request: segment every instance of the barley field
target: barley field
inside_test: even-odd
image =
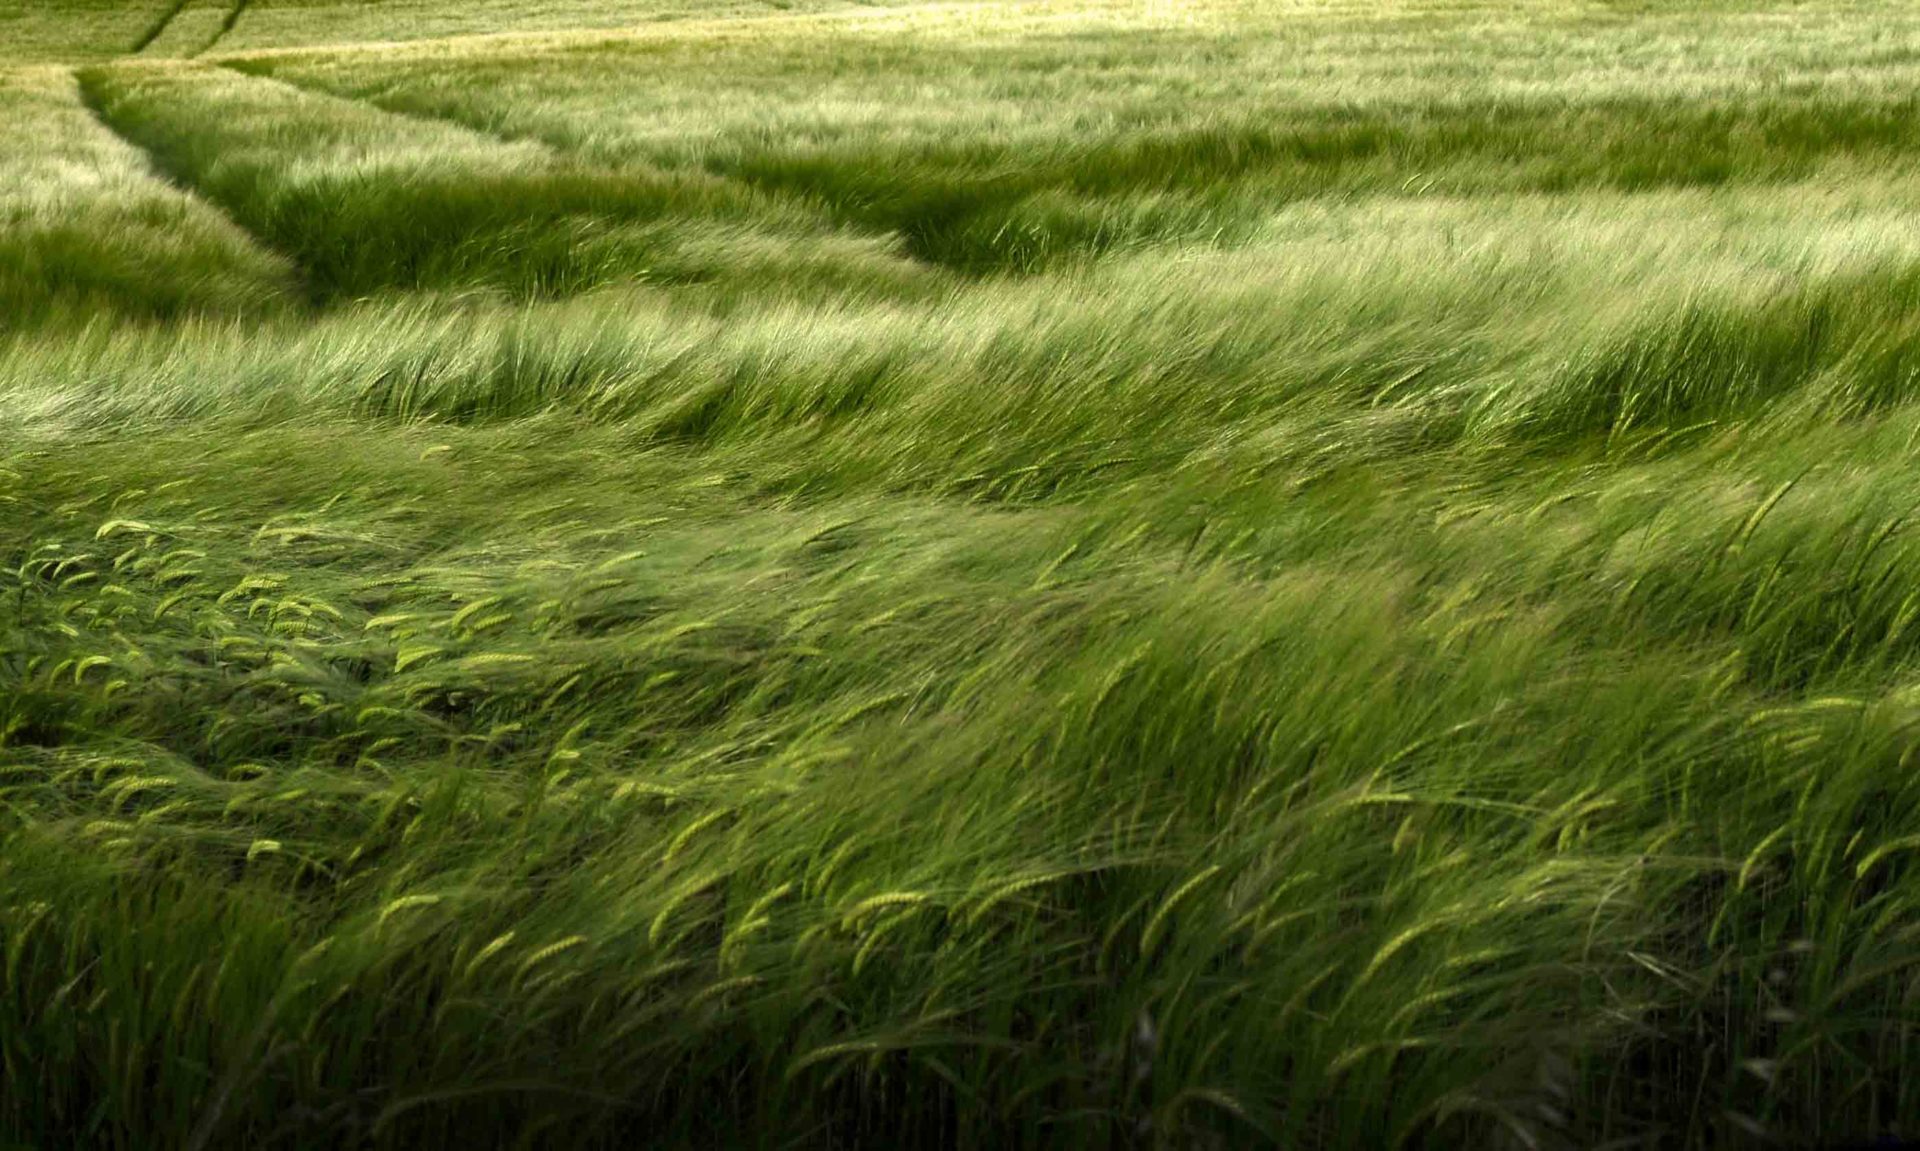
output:
[[[1836,1145],[1920,1134],[1920,7],[1873,0],[0,0],[0,1148],[518,1147],[1667,1148]]]

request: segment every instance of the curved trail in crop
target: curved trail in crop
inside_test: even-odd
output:
[[[298,262],[275,248],[266,237],[241,223],[226,206],[207,194],[198,182],[165,155],[126,130],[122,122],[110,112],[100,87],[98,73],[84,69],[70,72],[79,102],[90,117],[106,131],[139,154],[146,169],[152,176],[188,197],[207,212],[220,217],[261,251],[275,255],[283,260],[301,295],[311,296],[305,284],[305,270]]]

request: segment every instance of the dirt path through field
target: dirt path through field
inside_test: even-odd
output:
[[[141,35],[129,49],[130,54],[139,54],[143,52],[162,36],[173,22],[190,4],[192,0],[173,0]]]

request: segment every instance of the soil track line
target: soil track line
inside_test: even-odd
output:
[[[227,35],[233,31],[253,0],[235,0],[219,27],[211,38],[191,55],[197,57],[213,49]]]
[[[176,17],[190,4],[192,0],[173,0],[168,6],[142,34],[130,48],[129,52],[136,55],[142,53],[161,36]]]

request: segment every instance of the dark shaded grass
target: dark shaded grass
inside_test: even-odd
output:
[[[104,213],[75,224],[12,229],[0,239],[0,338],[48,329],[79,327],[107,315],[137,322],[174,320],[196,315],[245,313],[270,314],[283,302],[277,298],[284,287],[234,255],[231,244],[211,242],[194,251],[171,250],[153,244],[157,232],[174,232],[172,220],[141,221],[119,213]],[[176,211],[156,211],[155,216],[174,216]]]
[[[1232,123],[1153,130],[1109,140],[1079,141],[1056,160],[1019,145],[969,142],[947,150],[933,144],[906,151],[872,151],[853,144],[816,154],[768,149],[714,160],[712,171],[815,201],[861,226],[901,232],[918,258],[966,270],[1038,270],[1061,256],[1095,255],[1146,241],[1243,238],[1278,205],[1311,197],[1401,194],[1569,193],[1597,189],[1628,191],[1792,181],[1812,176],[1826,163],[1896,163],[1920,150],[1920,108],[1910,99],[1851,101],[1763,98],[1718,103],[1622,100],[1591,104],[1467,104],[1388,109],[1291,110],[1282,123]]]

